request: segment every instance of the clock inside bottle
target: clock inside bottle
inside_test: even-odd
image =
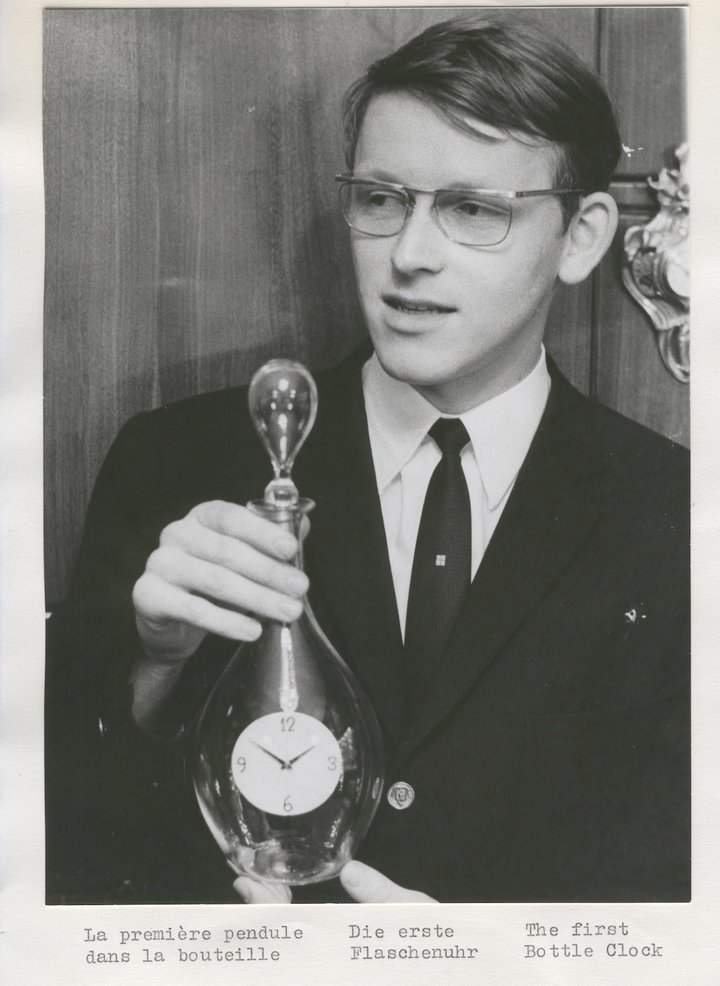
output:
[[[359,683],[322,632],[306,601],[300,619],[290,624],[266,620],[259,640],[242,644],[210,695],[198,725],[194,771],[195,790],[205,821],[234,869],[269,882],[300,885],[330,879],[353,857],[371,822],[381,795],[383,779],[382,743],[375,713]],[[269,486],[264,499],[248,505],[267,519],[298,534],[303,516],[314,504],[299,497],[278,466],[279,494]],[[290,447],[279,440],[288,429],[281,416],[291,407],[308,407],[293,395],[293,384],[273,380],[272,402],[264,434],[273,436],[273,447],[278,459]],[[295,563],[302,568],[302,548]]]

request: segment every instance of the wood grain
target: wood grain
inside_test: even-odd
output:
[[[333,175],[344,168],[338,117],[342,93],[367,65],[429,25],[454,13],[450,8],[339,8],[47,10],[44,16],[44,134],[46,193],[46,571],[49,602],[65,591],[92,483],[106,450],[122,422],[137,411],[197,393],[244,382],[265,358],[285,353],[320,368],[336,361],[363,335],[345,229],[336,206]],[[660,109],[639,75],[648,64],[644,18],[632,16],[628,37],[621,30],[626,12],[531,7],[513,12],[490,7],[483,16],[538,22],[565,39],[585,60],[600,58],[632,120],[649,119],[657,132],[656,146],[666,143],[668,96]],[[582,390],[593,386],[593,288],[589,285],[557,294],[548,331],[548,347]],[[633,403],[623,388],[633,373],[623,370],[622,384],[608,385],[614,370],[602,373],[602,391],[624,407]],[[664,37],[666,21],[660,16],[652,38],[666,56],[677,40]],[[607,341],[604,351],[614,368],[634,351]],[[602,291],[618,292],[610,277]],[[619,50],[602,53],[611,41]]]
[[[651,321],[628,293],[617,287],[623,260],[622,236],[629,226],[647,222],[653,213],[639,214],[634,210],[621,213],[620,226],[612,249],[598,270],[596,294],[598,307],[603,317],[597,319],[597,361],[595,369],[595,388],[598,399],[611,407],[684,445],[689,446],[689,394],[687,386],[677,381],[665,367],[659,354]]]
[[[602,15],[601,51],[599,69],[613,95],[619,119],[621,134],[626,145],[636,150],[621,161],[617,177],[656,174],[664,164],[671,164],[673,149],[687,138],[686,105],[686,45],[687,9],[677,7],[631,8],[607,8]]]

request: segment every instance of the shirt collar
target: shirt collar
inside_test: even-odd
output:
[[[460,415],[469,435],[490,509],[498,505],[512,484],[524,460],[543,413],[550,388],[550,380],[543,346],[537,365],[522,381],[496,397]],[[380,495],[413,457],[424,440],[432,424],[442,415],[409,384],[390,377],[382,368],[375,353],[363,367],[363,391],[378,486]]]

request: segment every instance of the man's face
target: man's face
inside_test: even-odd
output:
[[[443,234],[432,214],[432,196],[419,196],[402,232],[388,238],[372,237],[352,230],[351,243],[361,306],[380,362],[389,374],[411,384],[443,412],[459,413],[508,389],[530,372],[538,358],[546,316],[566,243],[559,200],[552,196],[514,201],[511,228],[502,244],[480,248],[454,243]],[[354,170],[356,176],[399,183],[410,188],[429,189],[458,187],[509,190],[545,189],[554,186],[552,150],[522,135],[522,141],[478,121],[472,121],[473,134],[457,128],[434,108],[409,94],[393,93],[375,97],[368,107],[357,145]]]

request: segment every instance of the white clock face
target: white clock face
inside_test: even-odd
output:
[[[234,745],[232,756],[232,775],[237,788],[246,799],[263,811],[282,816],[298,815],[312,810],[325,802],[337,787],[343,771],[342,752],[336,739],[325,725],[311,716],[296,712],[275,712],[259,718],[245,728]]]

